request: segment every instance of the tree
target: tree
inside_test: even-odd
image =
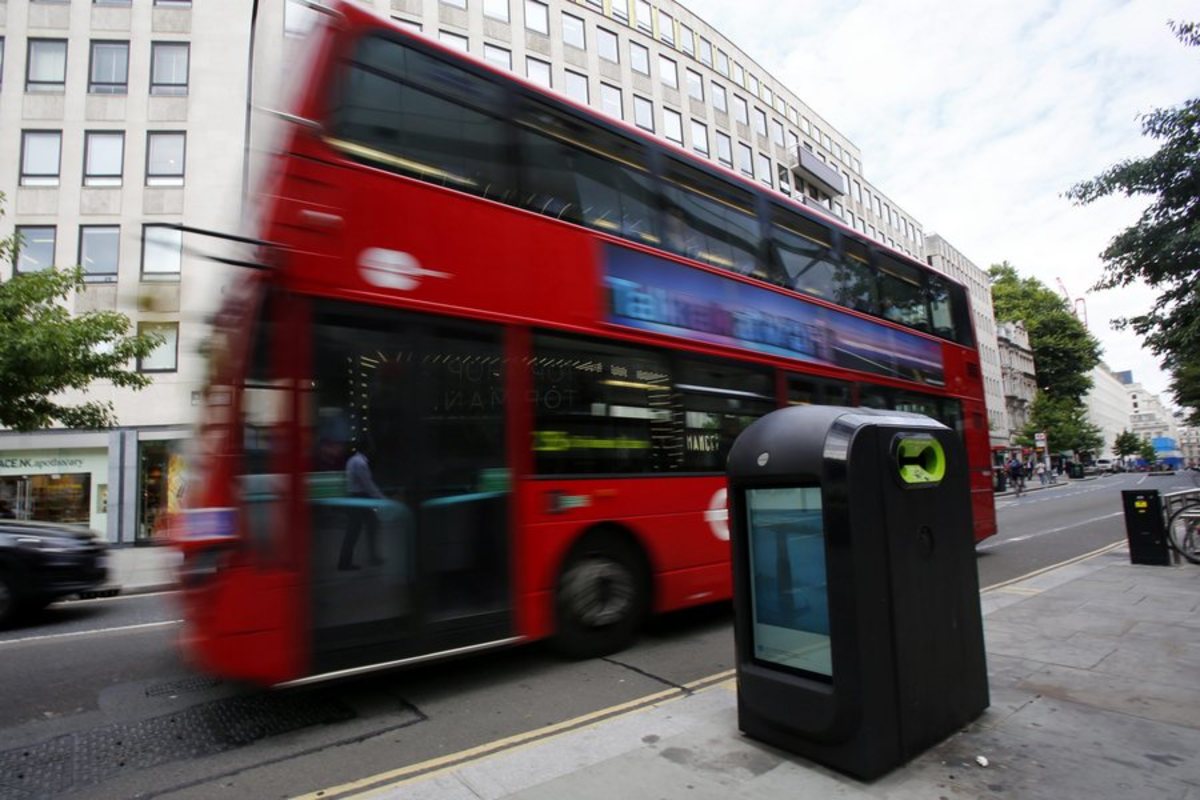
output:
[[[1047,445],[1055,452],[1070,450],[1081,456],[1099,453],[1103,443],[1102,430],[1087,419],[1086,408],[1077,401],[1067,397],[1055,397],[1045,393],[1039,393],[1030,410],[1030,419],[1023,434],[1031,441],[1034,433],[1043,430],[1047,435]]]
[[[93,311],[72,316],[63,302],[74,292],[87,291],[81,268],[65,270],[51,269],[17,275],[0,285],[0,426],[26,431],[49,426],[57,422],[71,428],[103,428],[116,423],[112,403],[92,400],[69,406],[56,398],[65,390],[84,390],[96,379],[110,380],[116,386],[138,389],[149,385],[149,378],[127,367],[132,360],[149,355],[162,339],[153,335],[130,335],[131,322],[125,315],[114,311]],[[0,239],[0,259],[11,262],[20,245],[15,238]]]
[[[1123,430],[1115,439],[1112,450],[1114,455],[1122,459],[1135,455],[1139,453],[1143,442],[1137,435],[1127,430]]]
[[[1014,265],[1004,262],[989,268],[995,317],[1001,321],[1020,321],[1025,325],[1033,352],[1038,385],[1046,393],[1055,398],[1070,398],[1078,403],[1091,387],[1092,383],[1089,373],[1100,361],[1101,348],[1099,342],[1068,309],[1062,298],[1035,278],[1020,278]]]
[[[1142,460],[1152,465],[1157,462],[1157,452],[1153,444],[1150,440],[1143,440],[1140,444],[1138,454]]]
[[[1191,420],[1200,423],[1200,395],[1196,392],[1195,374],[1200,368],[1200,98],[1194,98],[1174,108],[1158,108],[1141,118],[1142,133],[1163,143],[1156,152],[1146,158],[1121,161],[1090,180],[1077,183],[1065,195],[1081,206],[1113,194],[1151,197],[1151,202],[1136,223],[1115,236],[1100,256],[1104,263],[1104,273],[1095,289],[1120,288],[1141,280],[1160,293],[1148,312],[1116,321],[1119,327],[1130,327],[1144,338],[1151,351],[1164,358],[1164,366],[1173,372],[1172,389],[1179,403],[1192,409]],[[1200,47],[1200,24],[1170,22],[1171,29],[1185,46]],[[1180,379],[1181,374],[1190,372],[1192,377]]]

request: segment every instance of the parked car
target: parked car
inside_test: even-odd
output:
[[[1102,473],[1108,473],[1113,472],[1113,462],[1108,459],[1098,459],[1095,463],[1098,470]]]
[[[66,525],[0,519],[0,627],[4,627],[23,614],[39,610],[52,602],[71,595],[96,589],[108,579],[107,547],[96,532]]]

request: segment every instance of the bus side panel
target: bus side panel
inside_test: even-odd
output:
[[[716,477],[551,480],[525,480],[520,491],[521,516],[526,522],[519,535],[524,539],[526,592],[545,593],[542,605],[551,610],[557,577],[571,545],[584,533],[599,526],[615,527],[632,534],[645,554],[653,576],[654,594],[653,610],[660,612],[728,598],[731,590],[730,559],[725,501],[725,479]]]

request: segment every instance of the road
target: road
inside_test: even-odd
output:
[[[611,658],[565,663],[539,644],[463,661],[300,690],[268,692],[219,682],[197,674],[181,662],[174,641],[181,631],[172,593],[59,604],[35,624],[0,636],[0,799],[23,797],[261,797],[295,795],[524,734],[666,690],[673,690],[733,668],[729,605],[719,605],[656,620],[636,646]],[[1001,532],[978,548],[981,585],[990,586],[1123,540],[1119,490],[1151,485],[1163,491],[1193,487],[1190,474],[1168,479],[1124,474],[997,500]]]

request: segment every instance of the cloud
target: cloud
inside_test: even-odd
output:
[[[1080,208],[1062,197],[1063,191],[1118,161],[1152,153],[1157,144],[1141,136],[1139,117],[1157,107],[1179,104],[1197,93],[1198,49],[1183,47],[1166,27],[1167,20],[1195,18],[1195,7],[1178,0],[1053,0],[949,3],[939,0],[779,3],[772,0],[742,0],[734,7],[720,0],[684,0],[686,6],[715,26],[861,149],[866,178],[931,231],[936,231],[982,268],[1005,259],[1055,289],[1060,277],[1073,296],[1086,296],[1090,326],[1105,346],[1106,359],[1114,369],[1134,368],[1135,377],[1156,393],[1166,390],[1167,379],[1131,331],[1113,331],[1109,320],[1148,308],[1154,293],[1143,287],[1089,294],[1103,268],[1098,255],[1117,232],[1136,221],[1148,199],[1113,198]]]

